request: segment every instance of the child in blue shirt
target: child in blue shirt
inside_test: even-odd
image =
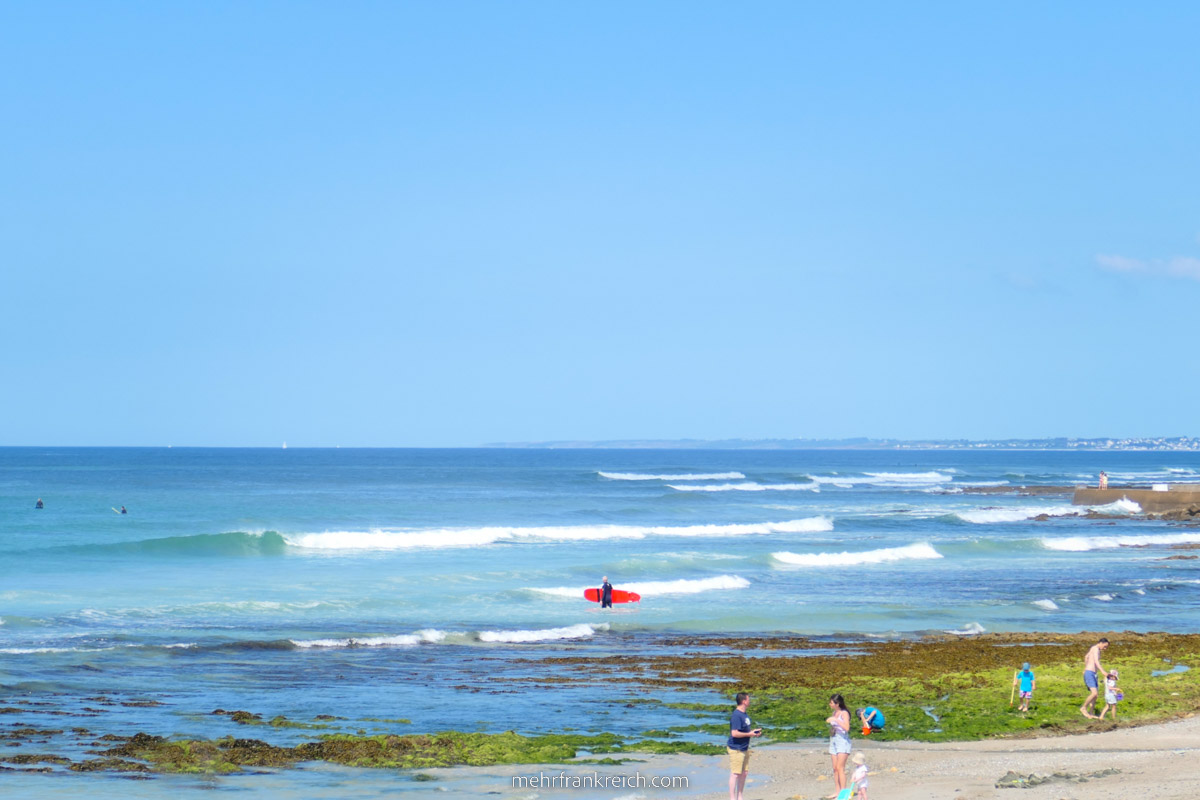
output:
[[[1018,710],[1024,713],[1029,711],[1029,704],[1036,687],[1036,679],[1029,663],[1025,661],[1021,671],[1014,676],[1014,686],[1019,685],[1019,691],[1021,702]]]

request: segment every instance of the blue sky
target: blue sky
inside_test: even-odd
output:
[[[7,2],[0,5],[0,370],[0,444],[426,446],[557,439],[784,437],[986,437],[1197,434],[1196,310],[1200,294],[1200,9],[1193,4],[769,3]]]

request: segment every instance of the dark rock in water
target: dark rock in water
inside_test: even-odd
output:
[[[262,717],[260,715],[241,710],[228,713],[233,722],[241,724],[258,724],[262,722]]]
[[[1189,560],[1197,560],[1200,556],[1190,555],[1172,555],[1174,556],[1164,557],[1157,560],[1164,561]]]
[[[147,765],[118,758],[104,758],[84,761],[71,764],[69,769],[78,772],[149,772],[150,768]]]
[[[11,756],[0,758],[0,761],[13,764],[26,764],[47,763],[63,765],[72,763],[70,759],[60,756],[49,754],[15,754]]]

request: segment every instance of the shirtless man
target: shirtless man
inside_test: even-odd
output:
[[[1084,673],[1084,684],[1090,692],[1080,710],[1081,714],[1087,718],[1094,719],[1100,718],[1095,714],[1095,703],[1097,699],[1099,683],[1097,675],[1098,673],[1107,678],[1108,672],[1103,669],[1100,662],[1100,653],[1108,647],[1109,643],[1107,638],[1101,638],[1095,645],[1090,648],[1085,658]]]

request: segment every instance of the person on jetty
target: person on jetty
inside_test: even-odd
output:
[[[38,498],[35,505],[35,509],[42,509],[44,508],[44,504],[42,499]]]
[[[863,729],[863,735],[869,735],[871,732],[880,731],[884,728],[886,721],[884,714],[878,708],[871,706],[863,708],[856,709],[856,714],[860,719]]]
[[[1103,669],[1100,662],[1100,653],[1109,646],[1108,638],[1100,638],[1097,643],[1090,648],[1085,658],[1084,672],[1083,676],[1085,685],[1089,693],[1084,703],[1080,708],[1081,714],[1090,719],[1098,719],[1094,708],[1098,693],[1098,673],[1108,678],[1108,672]]]
[[[731,713],[730,726],[730,735],[727,742],[727,753],[729,757],[731,771],[729,783],[730,800],[742,800],[750,758],[750,740],[762,735],[762,729],[751,728],[751,721],[747,711],[751,699],[749,693],[739,692],[735,697],[736,709]]]
[[[1117,704],[1124,699],[1124,695],[1118,685],[1119,674],[1115,669],[1108,673],[1106,680],[1105,695],[1105,705],[1098,718],[1103,720],[1110,708],[1112,712],[1112,719],[1115,721],[1117,717]]]
[[[1102,471],[1099,474],[1099,484],[1098,488],[1103,490],[1108,488],[1108,477],[1106,472]]]
[[[612,608],[613,603],[612,599],[613,587],[609,582],[607,576],[602,577],[601,598],[602,608]]]
[[[1023,713],[1028,712],[1030,703],[1033,693],[1036,689],[1036,679],[1029,662],[1025,662],[1019,672],[1014,675],[1014,686],[1019,686],[1019,695],[1022,701],[1017,710]]]
[[[863,752],[859,751],[854,754],[852,761],[856,766],[852,778],[852,783],[857,789],[856,800],[868,800],[867,793],[869,769]]]
[[[850,714],[842,694],[835,694],[830,697],[829,705],[832,710],[832,715],[825,720],[830,726],[830,735],[829,752],[831,756],[834,775],[835,789],[840,793],[846,786],[845,764],[852,748],[849,735],[850,721]]]

